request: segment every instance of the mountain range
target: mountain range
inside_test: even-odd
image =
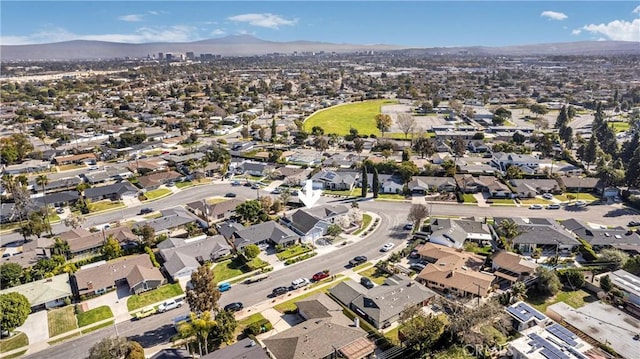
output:
[[[227,37],[191,42],[165,42],[137,44],[82,40],[41,44],[17,45],[0,45],[0,61],[43,60],[92,60],[122,58],[140,58],[157,55],[159,53],[181,53],[192,52],[197,55],[202,54],[210,54],[226,56],[250,56],[274,53],[312,52],[339,53],[349,53],[367,51],[396,51],[417,55],[442,54],[497,55],[603,55],[640,54],[639,42],[611,41],[592,41],[495,47],[485,47],[479,46],[467,47],[412,48],[394,45],[377,44],[373,45],[345,44],[306,41],[278,42],[269,41],[246,35],[233,35]]]

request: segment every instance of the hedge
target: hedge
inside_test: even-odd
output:
[[[248,336],[252,335],[254,336],[264,332],[267,332],[273,329],[272,325],[268,319],[263,319],[259,321],[252,323],[244,329],[244,334]]]
[[[284,262],[286,264],[284,265],[289,265],[295,263],[314,257],[317,253],[315,252],[308,252],[308,253],[289,259]]]
[[[593,261],[598,259],[597,255],[590,244],[584,240],[580,238],[577,240],[581,243],[579,247],[579,251],[581,252],[584,259],[588,261]]]

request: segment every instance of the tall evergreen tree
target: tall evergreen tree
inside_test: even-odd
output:
[[[274,142],[277,136],[276,127],[277,129],[275,119],[276,118],[272,119],[271,128],[271,142]]]
[[[361,195],[362,197],[366,197],[367,196],[368,186],[368,175],[366,165],[366,163],[363,163],[362,166],[362,190]]]
[[[378,195],[380,187],[379,178],[377,168],[374,167],[373,170],[372,186],[373,188],[373,196],[374,198],[378,198]]]

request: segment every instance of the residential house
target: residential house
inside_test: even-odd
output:
[[[516,166],[526,173],[536,173],[540,166],[540,161],[538,158],[528,155],[511,153],[497,152],[493,154],[491,162],[492,166],[497,167],[500,171],[505,172],[509,166]]]
[[[262,177],[268,174],[268,172],[275,168],[271,164],[265,163],[253,162],[247,161],[241,164],[240,168],[243,174],[247,174],[253,176]]]
[[[139,238],[134,234],[128,226],[120,226],[94,232],[90,232],[82,228],[72,229],[62,233],[58,237],[69,244],[70,253],[75,257],[87,256],[98,254],[107,239],[112,238],[117,240],[123,248],[137,246],[139,242]]]
[[[228,219],[235,214],[236,207],[244,201],[233,199],[227,200],[220,202],[209,204],[205,199],[197,201],[191,202],[186,205],[187,210],[188,210],[209,223],[213,223]]]
[[[482,141],[480,140],[472,140],[474,141],[469,141],[467,148],[470,152],[475,153],[485,153],[490,151],[489,147]]]
[[[276,168],[275,173],[280,175],[276,178],[284,181],[284,183],[290,186],[302,186],[305,182],[307,180],[307,176],[310,170],[305,169],[295,166],[284,166]]]
[[[630,304],[634,306],[636,312],[640,311],[640,277],[621,269],[615,271],[610,274],[610,278],[613,285],[622,291],[626,303]]]
[[[138,195],[138,189],[129,182],[127,181],[123,181],[121,182],[104,186],[88,188],[84,190],[84,195],[87,200],[96,201],[107,199],[113,201],[117,201],[121,200],[125,197],[134,197]]]
[[[590,225],[583,221],[575,219],[570,219],[561,222],[562,226],[573,233],[579,238],[590,244],[593,248],[597,250],[605,248],[613,248],[629,252],[633,254],[640,252],[640,234],[629,230],[619,226],[612,228]]]
[[[367,333],[343,314],[341,306],[334,302],[324,294],[319,295],[297,302],[296,305],[301,308],[300,315],[305,321],[286,330],[262,340],[268,352],[276,359],[325,359],[341,357],[357,359],[366,358],[373,354],[376,347],[367,337]]]
[[[340,171],[322,170],[310,178],[312,179],[314,188],[319,188],[327,190],[352,190],[356,184],[360,182],[360,173],[356,171]]]
[[[408,183],[408,187],[412,194],[420,195],[424,195],[431,192],[454,192],[456,189],[456,185],[455,180],[451,177],[443,177],[421,176],[414,176],[410,182]]]
[[[496,253],[492,257],[492,269],[494,270],[493,274],[512,283],[519,281],[527,281],[534,276],[538,264],[526,259],[518,254],[502,250]]]
[[[260,245],[280,245],[287,246],[292,245],[299,241],[300,237],[290,229],[274,221],[269,221],[258,224],[255,224],[249,227],[244,227],[240,230],[235,231],[231,237],[230,242],[237,251],[241,251],[246,246],[251,244]]]
[[[136,223],[135,227],[140,228],[146,225],[151,226],[154,230],[156,235],[166,234],[170,237],[180,237],[188,235],[186,227],[191,224],[195,225],[201,228],[208,228],[208,223],[195,215],[179,207],[172,208],[166,209],[160,211],[161,217],[150,219],[145,221]]]
[[[24,268],[30,267],[37,263],[41,259],[51,258],[51,249],[54,243],[54,239],[45,237],[25,242],[21,247],[21,251],[15,252],[10,256],[4,257],[1,258],[2,263],[15,263],[20,265]]]
[[[247,337],[236,342],[235,343],[209,353],[200,357],[202,359],[271,359],[267,353],[265,348],[258,344],[252,339]],[[187,352],[186,356],[179,358],[181,359],[189,359],[193,357]],[[152,359],[178,359],[178,358],[158,358],[152,357]]]
[[[520,301],[505,308],[505,309],[512,319],[513,327],[518,331],[522,331],[535,326],[544,326],[550,322],[550,319],[540,312],[526,303]]]
[[[596,192],[599,187],[600,180],[598,178],[586,177],[560,177],[559,180],[560,184],[564,187],[566,192],[581,193],[591,193]]]
[[[490,244],[492,238],[490,230],[487,224],[479,221],[462,219],[438,218],[434,218],[427,228],[429,233],[428,240],[429,242],[458,249],[463,247],[465,242],[469,240],[482,245]]]
[[[128,168],[131,172],[136,173],[163,172],[168,170],[168,162],[159,156],[155,158],[137,159],[128,163]]]
[[[7,223],[12,222],[18,219],[18,214],[15,207],[14,203],[8,203],[2,202],[4,203],[0,203],[0,223]]]
[[[460,190],[465,193],[483,193],[492,198],[511,198],[512,193],[509,187],[499,181],[496,177],[490,176],[481,176],[475,177],[469,174],[458,174],[454,176],[457,185]]]
[[[478,296],[485,297],[491,290],[495,276],[482,270],[485,261],[484,257],[471,253],[431,243],[427,243],[416,247],[417,252],[420,257],[425,259],[430,263],[417,275],[416,280],[431,288],[462,297],[469,297]]]
[[[64,302],[68,297],[70,300],[73,294],[68,272],[55,276],[27,283],[21,285],[0,290],[0,295],[16,292],[25,296],[29,302],[32,312],[38,311],[44,309],[49,309],[61,306],[65,304]]]
[[[181,180],[184,176],[179,173],[175,171],[168,171],[164,172],[157,172],[142,176],[138,177],[138,183],[142,188],[143,192],[146,191],[154,190],[163,185],[169,182],[175,182]]]
[[[80,164],[95,164],[97,160],[96,154],[92,153],[84,153],[75,155],[56,156],[53,161],[57,165]]]
[[[561,188],[557,180],[553,179],[513,179],[509,181],[514,189],[516,198],[530,198],[546,193],[551,193],[558,194],[562,192]]]
[[[331,224],[335,223],[337,219],[346,215],[349,213],[349,208],[344,205],[326,205],[328,206],[299,209],[292,212],[281,219],[281,223],[291,229],[300,236],[301,241],[312,244],[318,239],[326,234],[328,228]]]
[[[513,220],[518,227],[519,235],[512,239],[513,248],[518,250],[522,253],[533,253],[536,248],[541,248],[545,254],[550,255],[555,253],[562,254],[567,254],[580,244],[571,233],[556,223],[554,219],[550,218],[517,218],[519,217],[508,218],[494,217],[494,226],[497,230],[503,220]]]
[[[76,290],[76,294],[80,296],[90,296],[103,294],[119,285],[126,285],[131,293],[138,293],[156,288],[167,282],[159,270],[155,268],[147,254],[138,255],[119,258],[108,262],[103,261],[87,265],[80,268],[75,274]]]
[[[45,186],[45,192],[54,192],[64,190],[68,190],[75,189],[78,184],[82,183],[82,181],[79,177],[75,176],[71,177],[56,179],[50,179],[48,183]],[[42,190],[42,187],[36,184],[35,178],[30,182],[34,189],[34,190],[38,192]]]
[[[437,294],[431,290],[420,285],[406,276],[400,275],[393,275],[386,280],[385,285],[377,286],[367,289],[351,280],[344,281],[329,290],[332,296],[377,328],[381,328],[398,320],[401,312],[408,306],[414,306],[420,308],[428,304]]]
[[[222,235],[218,235],[211,237],[207,237],[203,239],[188,241],[181,239],[175,239],[165,240],[159,244],[166,244],[161,248],[159,252],[164,261],[163,266],[167,274],[175,280],[190,277],[192,272],[196,270],[201,265],[208,261],[216,261],[231,254],[231,248]]]
[[[51,207],[63,207],[75,204],[80,198],[79,192],[75,190],[71,190],[69,191],[59,192],[48,194],[38,197],[33,198],[34,204],[39,208],[43,208],[46,204]]]
[[[403,192],[404,188],[404,183],[400,175],[395,174],[391,175],[385,174],[379,174],[378,178],[379,178],[380,187],[379,189],[380,193],[398,194]],[[373,183],[372,180],[369,182],[372,187]]]
[[[2,165],[1,170],[1,174],[9,174],[14,175],[23,174],[44,172],[48,172],[51,167],[51,161],[35,160],[28,160],[21,163],[12,165]]]

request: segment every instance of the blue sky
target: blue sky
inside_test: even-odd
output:
[[[237,1],[57,1],[3,0],[0,4],[0,44],[7,45],[54,42],[81,39],[134,43],[151,42],[187,42],[238,34],[249,34],[265,40],[278,41],[302,40],[360,44],[386,44],[421,47],[450,46],[495,46],[591,40],[615,40],[640,41],[640,1],[632,1]]]

